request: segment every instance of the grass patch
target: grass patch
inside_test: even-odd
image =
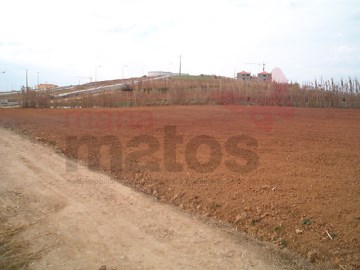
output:
[[[210,209],[215,210],[221,207],[221,204],[214,202],[212,202],[209,207]]]
[[[287,248],[288,242],[284,239],[282,239],[280,243],[280,246],[285,248],[286,246]]]
[[[49,140],[48,143],[50,146],[56,146],[56,141],[54,140]]]
[[[310,219],[306,218],[304,220],[303,218],[302,224],[305,225],[311,225],[312,223],[312,221]]]
[[[30,263],[39,258],[41,254],[35,254],[27,252],[26,251],[28,247],[27,243],[13,240],[24,230],[24,227],[22,226],[11,228],[4,226],[0,229],[0,269],[4,270],[17,269],[27,269]]]
[[[24,225],[14,226],[10,226],[5,218],[0,217],[0,269],[3,270],[28,269],[30,264],[40,258],[46,249],[46,248],[40,250],[35,252],[30,251],[31,242],[22,239],[21,234],[29,227]]]

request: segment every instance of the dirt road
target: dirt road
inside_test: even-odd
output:
[[[7,223],[13,226],[25,225],[25,229],[17,238],[30,243],[28,248],[31,253],[46,248],[41,257],[29,266],[34,269],[99,269],[103,264],[109,269],[266,269],[297,269],[288,262],[294,263],[296,259],[290,255],[276,256],[272,247],[250,240],[226,227],[203,221],[171,206],[163,204],[148,196],[137,192],[114,181],[106,175],[90,171],[85,166],[79,166],[78,172],[67,172],[65,168],[65,157],[46,146],[30,141],[8,130],[0,129],[0,206],[8,219]]]

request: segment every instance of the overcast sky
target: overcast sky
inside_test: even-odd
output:
[[[16,89],[25,84],[25,69],[29,69],[30,85],[36,84],[38,72],[40,82],[67,85],[87,82],[88,79],[76,77],[95,77],[95,71],[99,80],[143,75],[152,70],[178,71],[179,55],[183,56],[183,72],[194,74],[214,74],[232,77],[235,71],[245,70],[255,73],[261,71],[261,66],[244,64],[265,62],[267,71],[279,66],[289,80],[300,82],[321,78],[360,77],[360,0],[277,0],[273,1],[265,0],[197,0],[166,1],[160,0],[99,0],[95,1],[55,0],[51,1],[31,0],[2,0],[0,10],[0,91]]]

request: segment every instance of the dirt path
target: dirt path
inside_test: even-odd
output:
[[[65,158],[48,147],[32,142],[8,130],[0,129],[0,180],[0,206],[9,217],[9,221],[13,226],[26,225],[26,229],[19,237],[25,241],[31,242],[30,249],[34,252],[43,248],[48,248],[41,258],[30,265],[34,269],[99,269],[103,264],[109,269],[260,269],[296,269],[286,264],[279,256],[274,256],[273,249],[235,233],[226,232],[226,228],[205,222],[167,205],[158,202],[149,196],[139,193],[114,181],[106,175],[91,171],[80,165],[77,172],[66,172],[65,167]]]

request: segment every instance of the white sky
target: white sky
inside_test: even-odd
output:
[[[183,72],[193,74],[215,74],[232,77],[235,71],[247,70],[256,73],[261,70],[261,66],[244,64],[250,62],[265,62],[267,71],[279,66],[289,80],[300,82],[322,78],[360,77],[360,1],[356,0],[277,0],[273,1],[227,0],[187,0],[177,1],[151,0],[110,0],[94,1],[56,0],[52,1],[32,0],[1,0],[0,9],[0,72],[7,71],[0,74],[0,91],[16,89],[25,84],[25,68],[29,69],[30,85],[37,84],[37,72],[39,72],[40,83],[48,82],[61,85],[78,84],[79,77],[95,76],[95,69],[99,80],[121,78],[123,73],[125,77],[143,75],[152,70],[178,71],[179,55],[183,55]],[[83,84],[88,79],[79,79]]]

